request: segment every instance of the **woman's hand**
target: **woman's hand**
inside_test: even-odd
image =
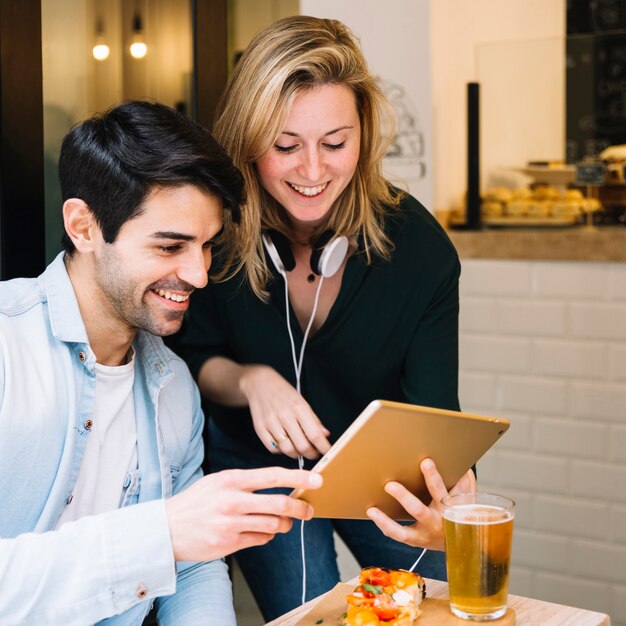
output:
[[[409,545],[431,549],[444,550],[442,511],[441,499],[449,494],[442,479],[431,459],[424,459],[420,465],[427,486],[433,501],[427,506],[398,482],[390,482],[385,485],[385,491],[395,498],[416,521],[414,525],[404,526],[399,524],[375,507],[368,509],[367,514],[376,524],[386,536]],[[450,490],[450,494],[474,492],[476,488],[476,478],[471,468]]]
[[[308,404],[295,388],[271,367],[263,365],[248,365],[240,379],[240,389],[247,399],[255,430],[259,438],[269,451],[276,454],[283,453],[293,458],[301,455],[309,459],[316,459],[330,448],[328,437],[330,433],[324,426]]]

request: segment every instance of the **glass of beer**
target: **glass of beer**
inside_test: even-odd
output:
[[[442,499],[446,557],[451,611],[458,617],[469,620],[480,621],[494,620],[503,616],[507,609],[508,588],[514,514],[514,501],[501,496],[485,493],[468,493],[447,496]]]

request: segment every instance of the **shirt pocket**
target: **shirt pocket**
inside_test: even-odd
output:
[[[123,492],[121,506],[126,506],[136,504],[138,503],[141,483],[141,471],[137,469],[127,473],[123,485]]]

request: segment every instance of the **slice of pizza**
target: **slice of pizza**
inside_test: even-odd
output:
[[[343,617],[343,626],[413,626],[420,613],[419,607],[426,594],[424,579],[418,574],[402,570],[392,570],[385,568],[370,567],[362,570],[359,577],[359,583],[351,594],[346,597],[347,603],[347,610]]]

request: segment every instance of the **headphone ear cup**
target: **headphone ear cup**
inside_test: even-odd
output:
[[[310,261],[311,268],[313,272],[326,278],[333,276],[339,269],[347,256],[349,244],[347,237],[343,236],[335,237],[335,233],[329,230],[324,232],[314,243]]]
[[[273,230],[262,232],[262,240],[269,257],[277,271],[281,274],[293,270],[295,266],[295,259],[291,250],[288,239],[280,232]]]

